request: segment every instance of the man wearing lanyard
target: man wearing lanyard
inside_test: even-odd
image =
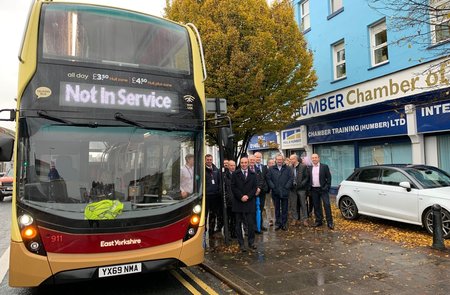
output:
[[[205,177],[206,185],[205,183],[206,195],[206,220],[208,220],[208,229],[209,237],[211,238],[215,230],[216,222],[217,220],[217,227],[216,231],[220,231],[222,226],[221,214],[222,208],[221,196],[220,192],[221,188],[221,181],[219,175],[219,171],[217,167],[213,164],[213,158],[211,154],[207,154],[205,157]]]
[[[314,227],[319,227],[323,225],[323,221],[322,202],[325,210],[327,224],[328,228],[333,230],[334,228],[333,220],[332,215],[330,203],[329,192],[331,185],[331,174],[328,165],[320,163],[320,158],[318,154],[312,154],[311,159],[313,166],[308,167],[310,174],[310,192],[312,197],[314,209],[315,218],[315,222]]]

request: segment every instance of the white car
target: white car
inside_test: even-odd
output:
[[[344,218],[350,220],[356,219],[359,214],[424,226],[429,233],[433,233],[433,219],[432,206],[437,203],[442,209],[443,234],[445,239],[450,237],[450,175],[444,171],[432,166],[420,165],[405,165],[378,165],[356,168],[349,178],[341,182],[336,199],[336,203]]]

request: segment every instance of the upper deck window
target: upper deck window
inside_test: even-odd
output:
[[[103,64],[150,69],[186,74],[190,74],[190,55],[188,34],[185,28],[177,24],[147,15],[98,6],[80,5],[49,4],[44,7],[41,24],[42,58]]]

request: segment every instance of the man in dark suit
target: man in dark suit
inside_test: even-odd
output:
[[[276,227],[275,230],[279,230],[281,229],[285,231],[287,230],[288,207],[288,200],[293,181],[291,168],[284,164],[284,157],[282,154],[278,154],[275,159],[276,164],[270,168],[267,177],[267,182],[272,192],[272,197],[274,202],[275,208]]]
[[[232,210],[235,214],[236,222],[236,233],[240,248],[242,252],[246,251],[242,229],[245,222],[247,223],[248,229],[248,244],[249,248],[254,250],[257,248],[254,244],[255,236],[255,221],[254,216],[256,207],[255,202],[255,196],[257,189],[257,178],[256,173],[251,171],[248,169],[249,161],[247,157],[242,157],[240,161],[240,169],[236,170],[232,175],[231,185],[233,196]]]
[[[318,227],[323,225],[323,221],[322,202],[324,207],[326,216],[327,225],[329,229],[334,229],[334,227],[330,203],[329,191],[331,186],[331,174],[328,165],[320,163],[320,158],[318,154],[312,154],[311,159],[313,166],[308,167],[310,176],[310,192],[312,197],[314,209],[315,218],[315,222],[314,227]]]

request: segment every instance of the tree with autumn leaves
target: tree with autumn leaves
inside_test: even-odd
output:
[[[275,1],[269,6],[266,0],[167,0],[165,18],[184,23],[193,22],[200,32],[204,48],[208,78],[205,83],[207,97],[226,98],[228,114],[232,120],[234,139],[234,148],[232,157],[236,159],[245,151],[252,136],[282,129],[295,120],[295,112],[299,110],[308,94],[316,85],[316,75],[312,68],[313,58],[295,21],[292,7],[289,1]],[[212,129],[207,133],[216,143],[216,131]],[[237,142],[243,143],[238,147]]]

